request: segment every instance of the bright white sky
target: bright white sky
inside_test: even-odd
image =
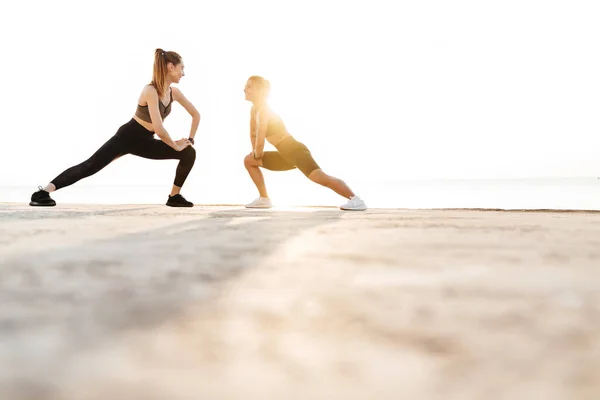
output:
[[[596,176],[600,174],[600,12],[596,1],[507,0],[343,1],[96,1],[11,1],[0,11],[1,73],[5,78],[4,93],[0,98],[3,134],[0,185],[43,185],[66,168],[86,159],[132,117],[141,88],[150,81],[154,48],[178,51],[184,59],[187,74],[178,86],[203,114],[196,145],[199,157],[186,185],[189,193],[214,192],[240,193],[236,201],[252,200],[256,194],[241,161],[250,150],[248,127],[249,104],[244,101],[243,89],[247,76],[261,74],[272,82],[272,105],[282,116],[292,134],[309,147],[322,169],[351,183],[377,179],[522,177],[549,176]],[[171,185],[176,161],[148,161],[129,155],[84,181],[86,185]],[[174,139],[187,136],[191,119],[178,104],[164,123]],[[305,178],[296,171],[266,174],[268,186],[284,181],[303,184]]]

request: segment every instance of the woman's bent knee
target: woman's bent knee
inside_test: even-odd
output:
[[[191,146],[187,146],[184,150],[181,151],[181,160],[186,162],[189,163],[194,162],[196,158],[196,153],[195,149]]]
[[[248,154],[250,155],[246,155],[244,159],[244,166],[247,168],[258,167],[259,165],[257,161],[252,155],[253,154]]]

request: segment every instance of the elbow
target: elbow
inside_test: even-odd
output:
[[[155,128],[155,133],[158,137],[162,139],[168,136],[168,134],[167,132],[161,124],[160,126],[156,127]]]
[[[195,121],[199,122],[201,120],[201,116],[199,112],[198,113],[197,111],[193,113],[192,116],[193,121]]]

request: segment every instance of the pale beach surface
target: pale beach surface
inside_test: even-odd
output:
[[[198,206],[192,209],[174,209],[161,205],[85,205],[63,204],[53,208],[31,208],[24,204],[0,203],[0,399],[39,400],[236,399],[521,399],[600,399],[600,212],[380,209],[351,213],[332,208],[302,208],[247,210],[237,206]]]

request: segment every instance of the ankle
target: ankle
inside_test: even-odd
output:
[[[174,196],[180,194],[181,190],[181,187],[174,185],[173,184],[172,189],[170,195],[170,196]]]

